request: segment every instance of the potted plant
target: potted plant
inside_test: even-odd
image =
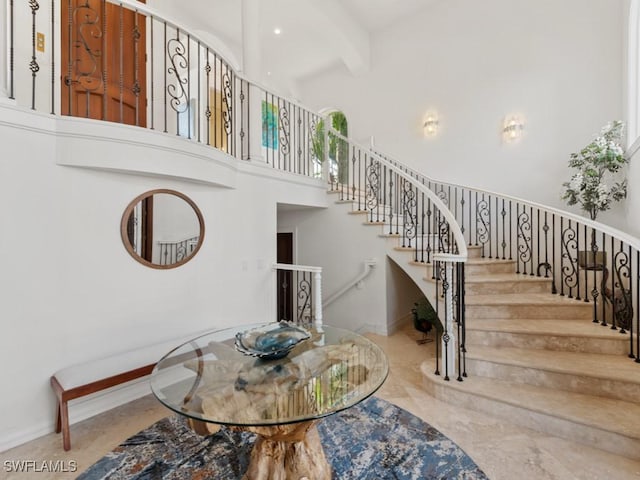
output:
[[[588,214],[590,219],[595,221],[599,212],[608,210],[612,204],[626,197],[627,191],[627,180],[616,181],[616,175],[629,160],[625,157],[621,143],[624,133],[624,125],[622,121],[616,120],[605,125],[598,136],[581,150],[570,155],[569,167],[576,169],[570,181],[563,183],[564,191],[562,197],[570,205],[579,204],[582,210]],[[597,247],[595,243],[595,230],[592,230],[592,240],[591,251],[579,252],[579,265],[584,268],[591,268],[602,267],[605,262],[603,252],[597,252]]]

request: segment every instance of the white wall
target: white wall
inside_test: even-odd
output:
[[[399,327],[406,318],[411,316],[411,310],[415,304],[424,294],[410,277],[405,272],[402,267],[395,263],[392,259],[387,257],[385,262],[386,274],[386,279],[387,315],[389,326],[389,330],[392,331]]]
[[[276,258],[276,203],[326,206],[325,188],[319,181],[274,172],[271,167],[238,162],[212,149],[195,159],[186,140],[167,136],[164,144],[152,141],[160,134],[139,129],[38,114],[0,105],[0,141],[4,147],[0,168],[0,217],[3,223],[0,238],[0,317],[3,328],[3,347],[0,351],[0,382],[6,386],[0,399],[0,451],[53,430],[54,398],[48,378],[60,368],[215,327],[262,321],[273,321],[275,316],[274,288],[271,267]],[[170,188],[184,193],[201,208],[206,230],[203,246],[192,260],[177,269],[153,270],[134,261],[124,248],[120,235],[120,222],[123,211],[135,196],[155,188]],[[72,137],[60,132],[72,122],[87,124]],[[114,406],[108,399],[99,406],[86,406],[83,411],[90,412]],[[144,173],[145,158],[156,158],[155,170]],[[138,167],[127,174],[119,170],[129,160]],[[216,186],[216,171],[229,184],[235,188]],[[172,174],[183,166],[191,181]],[[71,420],[78,420],[79,405],[71,408]],[[62,165],[66,160],[81,166],[84,157],[87,168]],[[134,138],[151,138],[147,143],[133,144]],[[225,169],[215,170],[215,165],[227,164]],[[107,138],[99,132],[122,136]]]
[[[628,181],[628,196],[625,203],[625,210],[628,227],[627,229],[628,233],[640,239],[640,226],[638,222],[638,212],[640,212],[640,183],[640,139],[631,148],[632,154],[630,159]]]
[[[364,215],[348,215],[351,206],[331,204],[329,209],[315,210],[280,211],[278,215],[278,228],[282,231],[294,231],[297,264],[323,267],[322,284],[323,298],[327,299],[362,273],[365,260],[376,258],[377,264],[362,283],[360,288],[353,288],[326,308],[323,312],[324,322],[330,325],[358,331],[370,331],[387,334],[387,322],[385,260],[385,240],[377,236],[382,232],[382,227],[363,227]],[[330,201],[336,200],[338,195],[330,195]]]
[[[560,198],[562,182],[571,178],[567,163],[570,154],[588,143],[606,121],[623,117],[623,26],[626,21],[625,2],[606,0],[484,0],[451,0],[437,3],[408,19],[372,36],[372,66],[370,72],[354,78],[343,68],[337,68],[301,83],[301,99],[316,108],[329,106],[341,109],[349,119],[350,134],[359,141],[374,136],[378,148],[434,178],[491,190],[563,208],[564,204]],[[518,144],[503,144],[500,135],[503,118],[514,112],[525,119],[525,136]],[[426,112],[432,108],[439,112],[441,131],[435,139],[423,138],[422,125]],[[624,215],[618,206],[618,211],[601,219],[621,227]]]

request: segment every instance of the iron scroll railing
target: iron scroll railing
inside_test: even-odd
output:
[[[640,364],[639,308],[640,304],[640,241],[623,232],[580,216],[517,198],[481,190],[432,180],[402,164],[385,156],[386,160],[434,192],[449,208],[464,234],[468,244],[481,247],[483,257],[487,258],[515,260],[517,274],[542,277],[551,279],[550,293],[592,304],[592,322],[616,330],[628,337],[628,356]]]
[[[327,135],[339,145],[335,150],[343,154],[334,162],[335,168],[329,175],[330,190],[338,193],[340,200],[352,202],[355,210],[365,212],[369,223],[379,224],[387,235],[398,237],[404,249],[411,252],[415,263],[426,267],[434,290],[433,303],[442,324],[442,361],[437,357],[435,370],[438,375],[442,366],[444,379],[448,380],[455,370],[460,381],[466,376],[465,354],[464,263],[467,257],[467,247],[463,233],[447,205],[430,189],[404,170],[376,153],[351,141],[328,126]]]
[[[277,305],[277,321],[288,321],[298,323],[314,323],[321,326],[323,319],[323,313],[321,283],[322,267],[278,263],[273,266],[275,278]]]
[[[318,114],[294,102],[276,95],[259,85],[242,77],[230,63],[203,39],[145,4],[130,0],[62,0],[17,2],[13,0],[0,1],[1,6],[7,5],[7,95],[19,105],[37,111],[121,123],[156,130],[215,148],[239,159],[261,158],[277,169],[308,176],[320,176],[321,166],[314,143],[318,139],[317,127],[321,118]]]

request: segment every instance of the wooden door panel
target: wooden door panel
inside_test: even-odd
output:
[[[146,125],[146,51],[145,16],[103,0],[63,0],[61,4],[62,76],[61,108],[62,114],[97,119],[142,126]]]

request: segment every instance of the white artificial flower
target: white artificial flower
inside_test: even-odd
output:
[[[597,189],[598,197],[598,204],[602,206],[606,205],[609,201],[609,197],[610,189],[606,184],[602,183],[602,184],[598,185]]]
[[[572,178],[570,182],[569,187],[571,190],[578,191],[581,189],[584,180],[583,176],[581,172],[577,172]]]

